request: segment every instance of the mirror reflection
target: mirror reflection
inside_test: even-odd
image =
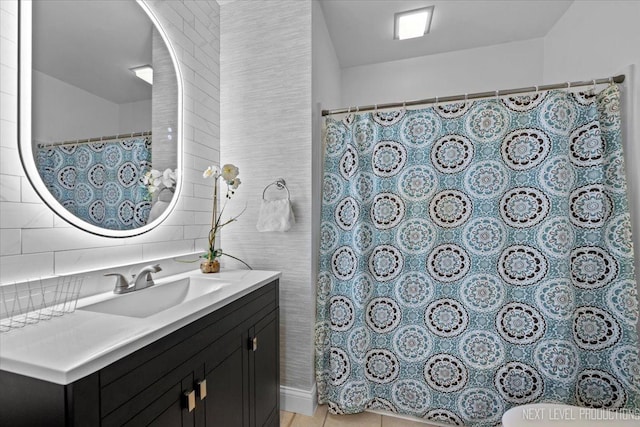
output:
[[[178,104],[178,95],[176,71],[167,46],[145,11],[133,0],[114,1],[110,0],[41,0],[32,2],[32,112],[31,125],[33,157],[39,174],[47,189],[65,209],[86,223],[109,230],[128,230],[143,227],[159,217],[171,202],[176,189]]]

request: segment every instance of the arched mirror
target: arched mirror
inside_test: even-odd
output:
[[[20,5],[20,39],[19,146],[22,162],[30,182],[47,205],[68,222],[91,233],[109,237],[126,237],[141,234],[160,224],[169,214],[177,202],[181,181],[182,141],[181,128],[182,88],[176,58],[166,35],[146,3],[140,0],[21,0]]]

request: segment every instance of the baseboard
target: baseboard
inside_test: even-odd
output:
[[[316,388],[315,382],[311,390],[305,390],[283,386],[280,387],[280,410],[301,414],[309,416],[313,416],[317,407]]]

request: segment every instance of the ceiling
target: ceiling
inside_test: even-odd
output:
[[[573,0],[320,0],[329,32],[341,67],[348,67],[396,60],[537,38],[545,36],[571,4]],[[425,37],[405,40],[393,40],[394,13],[435,5],[431,31]]]
[[[152,22],[138,4],[132,0],[98,0],[88,1],[66,0],[43,0],[33,2],[33,68],[44,73],[115,103],[120,104],[151,99],[151,86],[134,76],[129,68],[152,63]]]

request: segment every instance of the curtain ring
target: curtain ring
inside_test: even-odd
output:
[[[359,113],[359,106],[356,106],[356,114]]]
[[[613,77],[609,77],[609,84],[612,85],[613,85],[614,81],[613,83]]]
[[[535,92],[538,93],[539,91],[539,86],[537,85],[535,85]]]
[[[496,100],[499,100],[499,92],[501,91],[497,90],[495,92],[495,96]]]
[[[377,104],[374,104],[374,113],[378,112],[377,111]]]
[[[439,102],[439,98],[437,95],[435,98],[435,107],[438,107]]]
[[[403,101],[402,107],[403,111],[406,111],[406,101]]]
[[[567,92],[568,93],[571,87],[571,82],[566,82],[567,86],[566,90]]]
[[[348,109],[348,114],[352,113],[351,112],[351,108],[353,107],[349,106]]]

